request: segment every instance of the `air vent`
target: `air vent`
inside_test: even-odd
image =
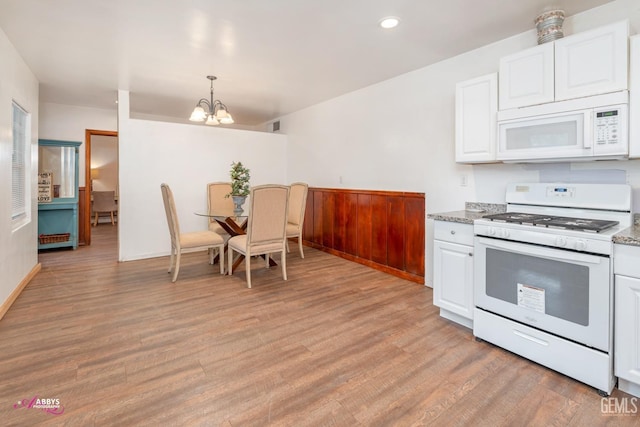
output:
[[[272,132],[276,132],[280,130],[280,121],[276,121],[272,123]]]

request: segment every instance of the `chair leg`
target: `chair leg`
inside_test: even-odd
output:
[[[246,253],[245,260],[246,275],[247,281],[247,287],[250,288],[251,288],[251,269],[250,262],[251,256],[250,256],[247,254]]]
[[[298,239],[299,249],[301,257],[302,258],[304,258],[303,246],[302,241],[302,234],[299,234]]]
[[[266,254],[265,255],[265,262],[266,260],[265,268],[269,268],[269,264],[270,254],[268,253]]]
[[[181,251],[180,250],[176,250],[176,263],[174,273],[173,275],[172,282],[176,282],[180,266]]]
[[[93,226],[97,226],[98,222],[98,212],[95,212],[95,216]]]
[[[218,247],[219,262],[220,268],[220,274],[223,275],[224,275],[224,246],[222,245]],[[212,256],[212,261],[213,259],[213,255]],[[212,253],[213,254],[213,250]]]
[[[228,273],[231,277],[232,273],[233,255],[233,251],[231,247],[229,245],[227,253],[228,261]]]
[[[286,244],[286,249],[288,254],[290,252],[289,245],[289,240],[287,237],[285,240]]]
[[[281,261],[282,268],[282,272],[284,280],[287,280],[286,263],[286,252],[283,248],[282,252]]]
[[[112,226],[115,226],[114,215],[113,211],[110,212]]]

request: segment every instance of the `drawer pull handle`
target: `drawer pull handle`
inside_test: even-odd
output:
[[[454,234],[455,236],[456,232],[455,230],[451,230],[450,232],[453,236]]]
[[[473,253],[469,252],[468,254],[469,256],[473,256]]]
[[[513,333],[518,336],[538,344],[540,345],[547,346],[549,345],[548,342],[532,336],[530,335],[517,330],[513,330]]]

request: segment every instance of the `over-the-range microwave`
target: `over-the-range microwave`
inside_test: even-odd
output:
[[[506,162],[539,162],[614,159],[620,159],[628,157],[628,91],[622,91],[613,93],[508,110],[498,112],[498,140],[497,159]]]

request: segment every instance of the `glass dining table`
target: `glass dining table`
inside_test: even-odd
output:
[[[217,224],[229,234],[230,238],[238,235],[242,235],[246,234],[246,230],[248,223],[248,216],[237,216],[231,211],[227,212],[223,211],[214,212],[210,213],[202,213],[196,212],[195,215],[207,217],[215,220]],[[232,267],[234,271],[243,261],[245,257],[240,253],[238,257],[234,262]],[[269,266],[278,266],[277,262],[271,257],[269,257]],[[227,253],[227,241],[225,241],[225,250]],[[218,259],[218,255],[214,259],[214,264]],[[264,258],[266,255],[260,255]]]

